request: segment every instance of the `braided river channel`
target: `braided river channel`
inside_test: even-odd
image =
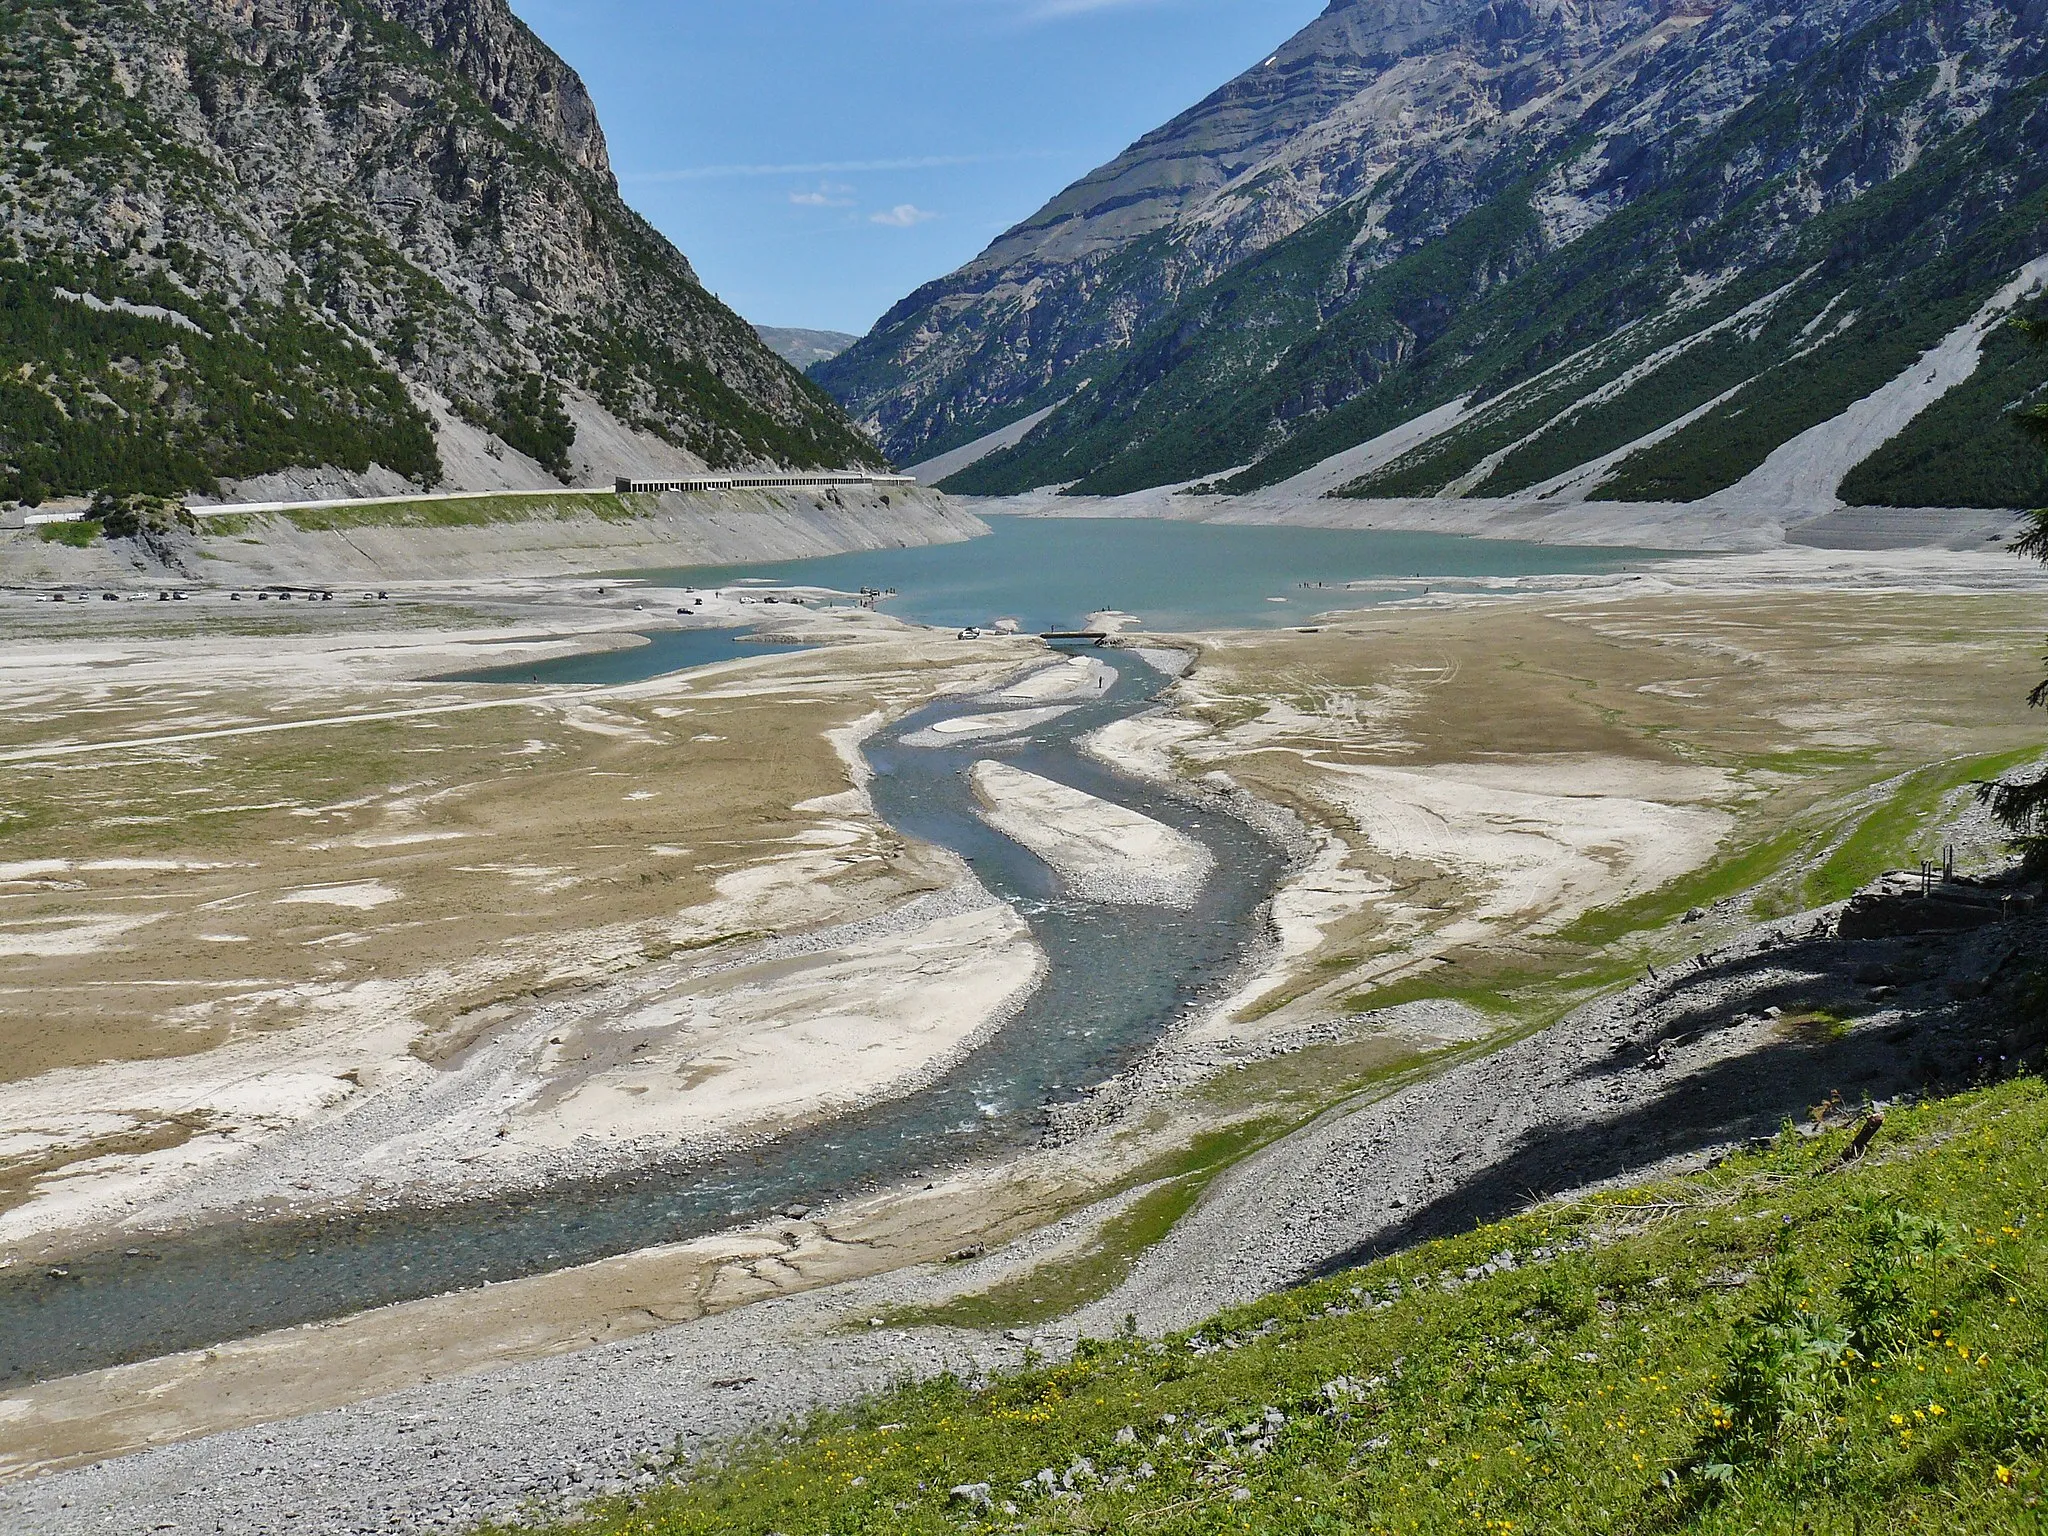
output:
[[[764,1218],[789,1205],[817,1206],[936,1167],[1028,1149],[1042,1136],[1047,1110],[1128,1067],[1181,1017],[1222,995],[1263,930],[1259,914],[1285,872],[1286,854],[1264,835],[1218,808],[1117,774],[1076,745],[1104,725],[1150,708],[1170,679],[1130,649],[1100,652],[1118,673],[1114,684],[1065,714],[1002,739],[935,747],[903,743],[949,717],[989,711],[987,702],[943,700],[868,741],[874,805],[899,833],[954,849],[991,893],[1020,911],[1048,962],[1037,990],[999,1029],[944,1075],[911,1094],[739,1151],[528,1191],[415,1207],[207,1225],[44,1266],[22,1265],[0,1275],[0,1385],[57,1377],[413,1299],[563,1268]],[[828,558],[741,572],[672,571],[657,579],[706,585],[748,577],[850,588],[868,581],[900,587],[902,616],[933,623],[984,622],[1007,611],[1033,624],[1074,625],[1112,594],[1156,625],[1194,628],[1277,621],[1281,597],[1298,622],[1317,606],[1366,606],[1372,595],[1302,592],[1311,575],[1352,578],[1431,572],[1464,579],[1608,570],[1645,552],[1572,550],[1428,536],[1046,522],[1000,519],[994,537],[965,545]],[[991,755],[1177,828],[1209,849],[1215,869],[1190,909],[1074,900],[1040,860],[990,828],[975,811],[968,769]],[[642,648],[547,663],[546,684],[621,684],[731,655],[729,637],[667,635]]]
[[[1011,740],[935,749],[901,745],[902,737],[989,706],[956,699],[917,712],[868,743],[874,803],[897,831],[949,847],[966,859],[987,890],[1020,910],[1048,961],[1042,984],[994,1035],[946,1074],[915,1093],[739,1152],[525,1192],[423,1207],[215,1225],[29,1270],[0,1275],[0,1381],[15,1384],[126,1362],[396,1302],[553,1270],[762,1218],[789,1204],[817,1205],[936,1166],[1028,1147],[1040,1137],[1045,1108],[1119,1072],[1183,1013],[1217,992],[1237,968],[1286,861],[1279,848],[1242,821],[1118,775],[1077,750],[1075,739],[1147,707],[1169,679],[1127,650],[1105,653],[1119,675],[1107,692]],[[1216,871],[1191,909],[1099,905],[1063,897],[1051,871],[976,815],[967,769],[990,755],[1158,819],[1201,841],[1215,855]],[[607,682],[621,682],[620,652],[604,655]],[[556,664],[550,684],[577,681]]]

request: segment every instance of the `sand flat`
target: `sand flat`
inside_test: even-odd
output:
[[[1031,851],[1059,874],[1073,894],[1084,899],[1127,904],[1191,907],[1214,866],[1213,856],[1201,844],[1177,830],[1134,811],[1003,763],[985,760],[974,765],[973,783],[990,825]]]
[[[1118,676],[1117,670],[1098,658],[1084,655],[1071,657],[1061,663],[1041,668],[996,695],[1004,701],[1038,701],[1070,698],[1077,695],[1101,694],[1114,684]]]
[[[907,746],[940,747],[971,741],[1019,734],[1061,718],[1077,706],[1064,705],[999,711],[958,717],[938,722],[929,727],[901,738]]]
[[[605,1022],[605,1035],[638,1037],[627,1060],[574,1081],[508,1121],[510,1146],[567,1146],[582,1138],[619,1140],[656,1137],[686,1142],[767,1127],[779,1129],[903,1091],[969,1050],[1037,981],[1043,962],[1022,919],[1009,908],[991,902],[867,942],[848,944],[758,979],[749,968]],[[586,1043],[580,1036],[559,1048],[566,1055]]]

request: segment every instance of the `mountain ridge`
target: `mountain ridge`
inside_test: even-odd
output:
[[[808,328],[756,325],[755,330],[765,344],[786,362],[800,370],[806,370],[839,354],[855,343],[860,338],[850,333]]]
[[[650,465],[879,464],[882,460],[823,393],[767,351],[750,328],[704,290],[685,257],[620,200],[596,110],[580,79],[498,0],[196,0],[10,0],[0,7],[0,244],[1,499],[117,489],[173,494],[285,474],[391,492],[402,482],[490,487],[602,474],[622,452]]]
[[[1588,0],[1336,4],[1270,58],[1054,199],[962,270],[909,296],[858,346],[817,373],[898,459],[928,458],[1058,404],[1021,442],[954,474],[949,489],[1002,495],[1051,484],[1104,495],[1213,477],[1235,492],[1272,484],[1460,397],[1484,404],[1585,348],[1589,365],[1504,430],[1499,410],[1358,489],[1381,495],[1515,494],[1671,426],[1671,435],[1559,494],[1693,500],[1723,488],[1702,465],[1728,445],[1748,464],[1841,406],[1848,383],[1873,390],[1993,293],[2048,247],[2041,193],[2043,7],[2038,0],[1830,0],[1789,15],[1747,0],[1670,7]],[[1999,339],[1987,350],[2007,397],[1968,387],[1966,422],[1949,410],[1910,425],[1849,482],[1859,497],[1911,505],[1938,483],[1980,506],[2048,495],[2048,477],[1998,418],[2048,376]],[[1734,342],[1726,316],[1811,268],[1829,293],[1799,292],[1772,337]],[[1531,452],[1459,489],[1477,461],[1526,437]],[[1160,190],[1148,205],[1096,195],[1149,179]],[[1827,335],[1799,333],[1836,300]],[[1887,336],[1881,316],[1912,322]]]

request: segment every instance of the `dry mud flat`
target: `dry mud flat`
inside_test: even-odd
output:
[[[345,1414],[244,1431],[26,1485],[6,1499],[30,1530],[122,1529],[166,1519],[185,1529],[376,1529],[631,1475],[611,1452],[630,1438],[713,1435],[867,1385],[890,1358],[910,1370],[1003,1348],[930,1333],[834,1332],[896,1306],[999,1290],[1023,1277],[1047,1292],[1150,1183],[1089,1211],[1090,1192],[1179,1173],[1149,1161],[1206,1128],[1300,1118],[1352,1084],[1468,1039],[1487,1014],[1409,998],[1562,999],[1622,967],[1737,943],[1742,907],[1671,930],[1673,887],[1793,826],[1816,828],[1823,863],[1883,800],[1924,789],[1929,831],[1966,791],[1969,765],[2037,742],[2018,696],[2048,614],[2038,593],[1970,592],[1975,573],[2002,583],[2011,567],[1980,559],[1922,583],[1895,570],[1864,595],[1751,566],[1717,589],[1699,572],[1674,580],[1335,619],[1319,632],[1203,637],[1203,659],[1167,711],[1112,729],[1095,746],[1114,762],[1293,809],[1317,847],[1275,903],[1271,964],[1078,1119],[1063,1146],[756,1230],[12,1394],[1,1408],[18,1469],[162,1442],[399,1388],[399,1395]],[[804,912],[842,887],[793,861],[820,856],[820,816],[857,823],[837,756],[809,757],[805,734],[860,720],[887,672],[852,668],[840,673],[809,656],[750,664],[742,697],[761,700],[759,673],[789,668],[777,720],[801,698],[823,706],[787,736],[792,763],[824,762],[825,787],[783,790],[804,817],[741,851],[737,894],[710,868],[665,916],[712,901],[785,899]],[[1273,1280],[1328,1258],[1330,1244],[1379,1241],[1394,1199],[1456,1219],[1460,1183],[1537,1130],[1487,1119],[1466,1157],[1430,1105],[1471,1120],[1471,1092],[1465,1088],[1388,1124],[1411,1151],[1387,1158],[1388,1179],[1344,1182],[1298,1233],[1242,1223],[1245,1241],[1274,1244]],[[1248,1165],[1185,1225],[1187,1289],[1152,1290],[1141,1263],[1127,1309],[1166,1318],[1231,1298],[1241,1225],[1206,1218],[1234,1198],[1269,1207],[1251,1170],[1312,1179],[1328,1145],[1312,1130]],[[1724,1063],[1770,1047],[1770,1030],[1731,1018],[1700,1057],[1699,1082],[1725,1093]],[[608,753],[665,718],[611,692],[594,738]],[[1609,1044],[1650,1040],[1670,1021],[1630,1002],[1619,1016],[1576,1016]],[[1610,1174],[1645,1150],[1595,1139],[1601,1166],[1549,1165],[1532,1190]],[[730,683],[698,676],[658,707],[739,711]],[[439,1028],[504,1029],[506,999],[491,991]],[[1774,898],[1799,905],[1811,862],[1772,873]],[[638,948],[590,989],[675,961]],[[1531,1096],[1538,1118],[1586,1112],[1562,1087]],[[406,890],[406,871],[350,867],[343,879]],[[985,1259],[917,1269],[970,1239],[990,1245]],[[1022,652],[997,649],[972,689],[983,690]],[[624,1059],[602,1067],[620,1097],[638,1067]],[[701,849],[719,840],[694,832],[661,846]],[[612,1340],[601,1352],[507,1364]],[[603,899],[632,901],[644,883],[624,880]],[[912,890],[872,886],[892,912]],[[557,807],[586,786],[566,779],[550,795]],[[849,896],[825,904],[848,919],[863,907]],[[1620,906],[1610,932],[1584,926]]]
[[[173,1221],[251,1206],[274,1212],[545,1182],[629,1158],[807,1121],[912,1085],[966,1049],[1035,978],[1039,960],[1019,919],[983,896],[953,859],[897,840],[858,791],[855,734],[948,688],[988,688],[1043,654],[1025,641],[965,645],[857,612],[790,620],[823,646],[615,688],[510,689],[406,679],[572,649],[561,633],[647,624],[659,605],[614,589],[572,604],[505,591],[464,611],[420,602],[358,614],[230,610],[217,594],[177,611],[187,633],[110,630],[122,615],[6,604],[0,685],[17,704],[0,730],[8,771],[0,861],[0,1262],[39,1261]],[[831,941],[763,948],[767,938],[835,927]]]
[[[1860,563],[1786,554],[1675,564],[1654,577],[1585,583],[1567,593],[1465,595],[1329,617],[1310,630],[1202,636],[1200,665],[1175,691],[1176,710],[1117,723],[1093,739],[1099,754],[1133,772],[1229,785],[1295,812],[1317,840],[1317,852],[1273,903],[1280,959],[1202,1033],[1221,1041],[1278,1035],[1410,996],[1486,996],[1585,960],[1591,936],[1623,942],[1635,921],[1654,927],[1692,905],[1658,898],[1799,830],[1824,850],[1888,797],[1910,793],[1922,818],[1969,800],[1968,781],[2037,741],[2020,693],[2044,611],[2040,575],[2007,558],[1915,554]],[[1772,900],[1806,906],[1812,895],[1796,880]]]

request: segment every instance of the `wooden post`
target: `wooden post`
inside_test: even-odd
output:
[[[1881,1111],[1874,1111],[1862,1121],[1850,1143],[1845,1149],[1842,1156],[1842,1163],[1854,1162],[1861,1159],[1884,1124],[1885,1116]]]

